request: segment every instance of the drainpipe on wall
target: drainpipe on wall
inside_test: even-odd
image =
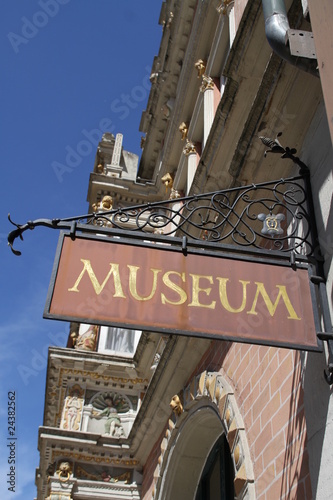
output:
[[[263,11],[265,22],[265,32],[269,44],[275,53],[288,62],[299,68],[312,74],[318,77],[319,76],[316,59],[300,56],[292,55],[289,42],[289,35],[293,30],[293,34],[295,34],[295,30],[290,29],[284,0],[262,0]],[[303,36],[306,32],[298,31]]]

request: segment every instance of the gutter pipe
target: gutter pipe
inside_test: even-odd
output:
[[[317,68],[317,61],[309,58],[292,56],[288,44],[288,32],[290,28],[288,19],[284,0],[262,0],[262,4],[265,23],[265,29],[266,37],[270,46],[276,54],[289,63],[297,67],[318,77],[320,76]]]

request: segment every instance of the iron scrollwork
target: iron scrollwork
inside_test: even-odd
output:
[[[21,225],[14,224],[17,228],[9,234],[8,241],[14,253],[19,254],[13,247],[14,240],[18,237],[22,238],[22,232],[40,225],[56,229],[71,229],[75,226],[84,232],[86,227],[93,225],[99,233],[107,232],[110,228],[135,232],[153,233],[166,236],[176,235],[180,236],[184,235],[192,239],[231,244],[243,247],[252,247],[285,252],[294,252],[301,255],[310,256],[314,250],[311,235],[310,216],[307,205],[307,194],[303,184],[303,176],[296,177],[242,187],[164,201],[145,204],[125,208],[113,209],[65,219],[41,219]]]

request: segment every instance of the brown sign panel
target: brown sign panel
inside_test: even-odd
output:
[[[167,333],[175,333],[277,346],[286,346],[318,351],[308,272],[306,268],[293,269],[287,266],[194,253],[184,254],[173,246],[160,244],[145,246],[115,238],[93,239],[78,237],[73,241],[68,235],[62,235],[58,251],[59,259],[55,266],[44,317],[87,323],[117,326]]]

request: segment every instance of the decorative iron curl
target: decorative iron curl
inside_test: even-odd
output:
[[[23,239],[23,233],[38,226],[48,227],[54,229],[69,229],[74,237],[76,228],[83,232],[94,232],[110,234],[110,229],[123,230],[134,232],[154,233],[165,236],[183,235],[193,239],[232,244],[243,247],[251,247],[288,252],[293,251],[300,254],[309,255],[313,254],[313,242],[311,238],[311,228],[306,189],[302,186],[303,176],[296,177],[213,192],[200,195],[178,198],[176,206],[174,200],[168,200],[118,209],[112,209],[64,219],[40,219],[21,225],[14,223],[9,216],[9,221],[17,228],[8,235],[8,244],[16,256],[22,253],[12,247],[16,238]],[[264,229],[265,217],[273,224],[275,219],[278,226],[283,218],[285,224],[275,232],[267,223]]]

